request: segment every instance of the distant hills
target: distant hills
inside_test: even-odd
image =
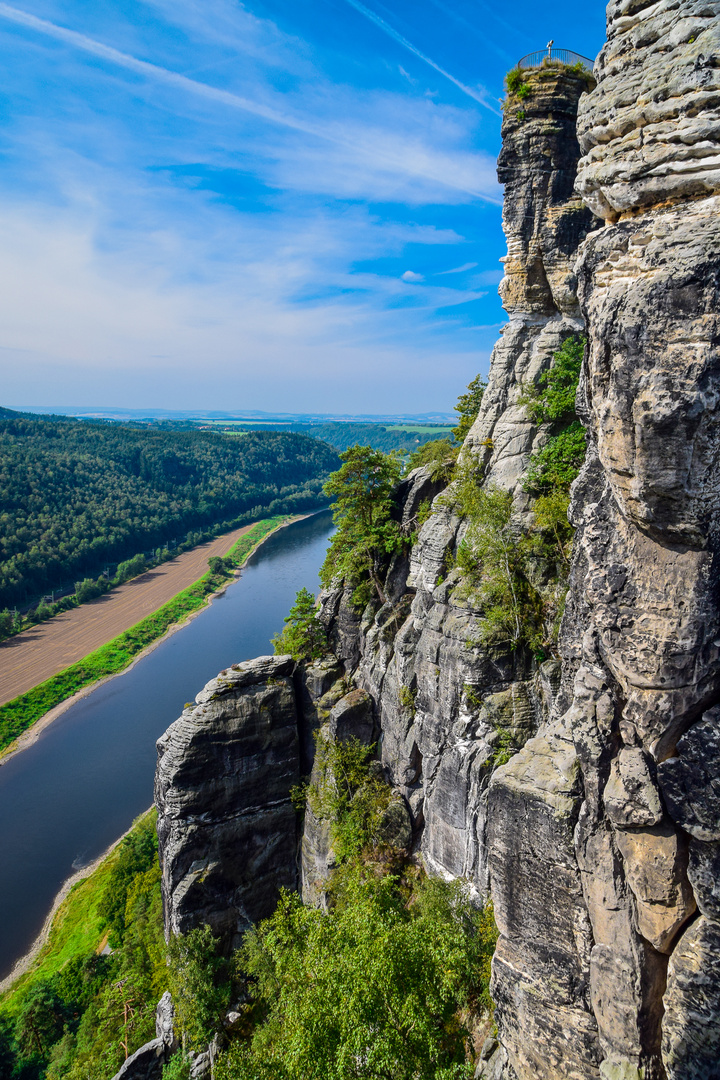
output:
[[[313,510],[328,503],[321,490],[325,479],[340,464],[336,452],[328,444],[306,434],[275,430],[241,432],[241,438],[204,430],[174,430],[101,421],[90,422],[66,417],[40,417],[0,408],[0,608],[28,602],[77,578],[99,573],[104,566],[167,544],[196,543],[210,535],[264,516]]]
[[[102,406],[41,406],[24,405],[16,407],[20,411],[36,414],[64,415],[87,419],[96,419],[148,421],[158,420],[225,421],[296,424],[359,423],[396,424],[400,423],[453,425],[457,419],[452,412],[431,412],[416,414],[404,413],[382,414],[353,414],[289,413],[254,411],[170,410],[158,408],[130,409]]]

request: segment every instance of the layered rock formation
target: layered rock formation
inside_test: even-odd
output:
[[[299,781],[300,748],[293,675],[295,665],[290,657],[265,657],[231,668],[210,682],[158,742],[158,762],[155,785],[166,932],[183,933],[205,922],[233,948],[244,930],[274,909],[278,887],[296,888],[296,816],[290,798],[290,788]]]
[[[495,1080],[707,1080],[720,1077],[720,622],[720,476],[718,319],[720,278],[720,0],[610,0],[607,43],[596,65],[597,88],[572,69],[546,67],[527,75],[527,89],[507,99],[499,172],[506,189],[504,220],[508,249],[501,294],[511,319],[493,353],[489,385],[461,455],[461,468],[511,494],[518,528],[532,520],[522,474],[548,433],[528,419],[523,392],[547,370],[562,340],[586,327],[590,339],[577,405],[588,433],[587,462],[573,489],[574,557],[557,658],[539,664],[527,649],[491,652],[476,644],[482,612],[473,606],[454,561],[466,528],[438,477],[422,469],[400,485],[397,514],[409,534],[424,502],[435,501],[412,552],[394,557],[385,584],[387,600],[356,613],[342,588],[323,595],[322,616],[337,658],[300,673],[284,658],[261,658],[213,681],[159,744],[158,792],[166,915],[173,931],[207,920],[232,942],[249,922],[268,912],[279,884],[302,888],[307,902],[320,903],[332,858],[327,830],[308,814],[298,877],[296,824],[287,793],[296,776],[311,769],[313,729],[339,739],[346,728],[378,743],[385,774],[412,815],[415,845],[431,872],[471,879],[479,896],[491,892],[500,936],[492,969],[498,1035],[483,1051],[476,1075]],[[498,769],[497,749],[508,736],[519,752]]]
[[[159,741],[155,786],[166,935],[184,933],[203,923],[210,926],[228,951],[237,947],[245,930],[274,911],[280,888],[296,889],[299,885],[298,818],[291,799],[291,789],[312,766],[313,732],[333,716],[353,711],[353,694],[347,694],[338,661],[326,660],[299,669],[290,656],[269,656],[232,666],[210,681]]]
[[[536,730],[557,679],[557,665],[550,661],[540,672],[528,653],[491,654],[476,645],[479,613],[461,587],[461,573],[451,569],[466,527],[441,494],[409,557],[397,558],[388,575],[388,604],[370,605],[361,618],[352,612],[345,593],[323,596],[323,614],[336,650],[357,682],[374,699],[382,735],[381,755],[391,781],[410,804],[422,854],[429,868],[445,875],[469,877],[481,894],[487,892],[487,791],[497,740],[504,734],[519,746]],[[553,354],[567,337],[582,330],[572,265],[575,251],[595,220],[573,191],[579,150],[575,130],[578,101],[592,79],[567,69],[551,68],[528,74],[528,97],[510,96],[504,115],[499,174],[506,187],[503,222],[509,247],[501,293],[511,319],[493,353],[489,382],[478,418],[464,443],[463,458],[485,473],[487,483],[513,492],[519,515],[530,501],[520,485],[530,456],[547,436],[528,418],[519,398],[551,364]],[[420,470],[397,493],[404,523],[411,522],[420,502],[437,495],[439,486]]]
[[[490,795],[492,884],[501,936],[493,972],[500,1034],[517,1077],[706,1078],[720,1076],[720,982],[718,978],[717,840],[720,836],[717,795],[718,710],[712,708],[720,694],[717,500],[720,495],[718,280],[720,263],[718,83],[719,3],[622,1],[608,6],[608,43],[596,64],[597,89],[580,103],[579,134],[585,155],[579,166],[578,191],[609,223],[583,243],[578,264],[579,294],[590,340],[580,399],[591,442],[587,462],[575,486],[572,513],[577,532],[570,604],[561,641],[566,688],[553,721],[493,778]],[[509,814],[519,828],[520,840],[509,831]]]

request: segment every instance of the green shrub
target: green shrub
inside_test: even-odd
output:
[[[400,687],[398,696],[401,706],[409,711],[414,717],[415,711],[415,704],[417,692],[417,689],[412,689],[409,687],[404,685]]]
[[[405,467],[406,475],[416,468],[423,467],[427,468],[432,479],[438,479],[448,483],[451,477],[459,451],[459,446],[454,446],[448,439],[444,438],[426,442],[410,456]]]
[[[512,520],[512,493],[491,487],[479,487],[471,474],[466,474],[456,494],[461,513],[469,519],[469,526],[458,552],[458,563],[474,601],[481,609],[480,627],[476,644],[514,650],[524,643],[537,650],[542,639],[542,600],[528,579],[526,568],[528,541]]]
[[[28,972],[2,997],[0,1007],[0,1076],[23,1080],[108,1080],[117,1072],[125,1058],[155,1034],[155,1004],[167,986],[159,865],[154,837],[155,813],[142,816],[124,842],[84,881],[74,887],[53,920],[48,940]],[[114,929],[115,947],[110,955],[97,955],[97,948]],[[10,1067],[3,1068],[3,1054],[10,1057]],[[117,902],[107,905],[108,895]]]
[[[546,446],[532,456],[524,481],[524,488],[531,493],[548,493],[558,488],[566,491],[577,476],[584,461],[586,450],[586,438],[585,431],[579,421],[573,421],[565,430],[550,438]]]
[[[276,655],[290,654],[298,662],[320,659],[328,650],[328,645],[326,631],[319,619],[314,596],[304,586],[296,595],[295,604],[291,607],[289,615],[284,619],[285,627],[281,633],[274,636],[271,641]]]
[[[117,568],[114,580],[116,584],[121,584],[128,580],[145,572],[147,568],[147,564],[143,554],[139,554],[128,560],[121,562]]]
[[[567,421],[575,419],[575,399],[583,360],[586,338],[582,335],[575,335],[566,339],[553,356],[552,367],[538,378],[538,386],[526,390],[521,402],[526,405],[528,414],[535,423]]]
[[[121,842],[117,859],[114,864],[98,906],[98,912],[108,931],[110,945],[116,948],[121,945],[125,931],[125,920],[128,892],[137,874],[143,874],[157,863],[158,855],[158,843],[154,814],[141,820],[129,834]]]
[[[404,541],[399,525],[393,518],[394,507],[392,493],[402,474],[399,458],[366,447],[354,446],[340,455],[343,464],[341,469],[331,475],[323,490],[327,496],[334,499],[333,518],[338,527],[332,538],[320,574],[322,584],[328,587],[342,578],[353,590],[353,604],[359,611],[364,608],[373,595],[377,595],[383,604],[387,600],[383,585],[383,575],[388,556],[401,549]]]
[[[533,422],[551,424],[549,442],[531,457],[524,481],[524,490],[537,495],[547,495],[556,490],[567,492],[571,483],[577,476],[585,458],[586,446],[585,431],[575,415],[575,400],[585,348],[586,338],[579,334],[566,339],[554,355],[551,368],[540,377],[537,386],[527,391],[522,399]]]
[[[422,881],[409,893],[393,875],[378,876],[359,867],[346,877],[342,900],[326,911],[304,907],[296,894],[283,892],[276,913],[249,934],[237,960],[240,973],[252,982],[254,1027],[249,1038],[236,1041],[218,1063],[216,1080],[256,1080],[261,1077],[289,1080],[348,1080],[358,1077],[391,1077],[395,1080],[470,1078],[474,1072],[468,1062],[469,1032],[460,1015],[488,1006],[489,966],[496,936],[491,910],[475,908],[461,882],[450,884],[434,879]]]
[[[208,925],[196,928],[181,936],[172,936],[169,945],[169,981],[178,1025],[181,1032],[184,1050],[201,1050],[222,1027],[223,1018],[229,1006],[232,988],[228,961],[220,955],[217,941]]]
[[[375,850],[383,846],[382,820],[391,798],[391,789],[371,766],[374,749],[354,738],[341,742],[329,739],[319,732],[316,736],[316,751],[314,771],[315,780],[307,789],[308,803],[316,816],[330,824],[334,853],[337,861],[341,863],[358,857],[364,852]]]
[[[232,570],[234,565],[231,559],[217,556],[211,556],[208,560],[208,565],[210,574],[216,577],[226,577]]]
[[[81,604],[98,597],[107,591],[107,584],[104,578],[99,578],[97,581],[86,577],[83,581],[75,583],[75,594],[77,602]]]
[[[516,67],[507,73],[505,79],[505,83],[508,94],[518,96],[527,97],[530,90],[529,84],[525,82],[525,73],[522,68]]]
[[[183,1052],[178,1052],[172,1056],[169,1062],[163,1066],[162,1076],[162,1080],[190,1080],[190,1060]]]
[[[469,384],[466,392],[460,395],[457,403],[453,408],[458,414],[458,424],[452,434],[457,443],[462,443],[476,419],[479,412],[487,382],[481,375],[477,375]]]

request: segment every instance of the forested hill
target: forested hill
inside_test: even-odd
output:
[[[324,440],[339,451],[344,451],[357,444],[370,446],[385,453],[396,451],[403,453],[411,453],[426,442],[449,436],[452,426],[428,426],[423,429],[420,425],[410,425],[406,428],[399,426],[389,426],[373,423],[357,423],[329,422],[324,424],[304,425],[291,425],[289,429],[297,432],[304,431],[319,439]]]
[[[36,418],[2,409],[0,413],[0,608],[20,604],[63,583],[172,540],[183,539],[188,532],[222,524],[231,527],[265,514],[309,511],[326,503],[321,490],[326,476],[339,465],[336,452],[324,442],[302,434],[256,431],[234,438],[208,432],[141,430],[115,425],[100,425],[64,418]]]

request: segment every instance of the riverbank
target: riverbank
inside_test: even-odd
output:
[[[76,663],[136,625],[196,582],[207,572],[210,558],[226,557],[239,538],[252,528],[251,524],[227,532],[211,541],[205,541],[167,561],[146,569],[138,568],[132,577],[96,598],[60,613],[0,643],[0,707]]]
[[[189,587],[183,590],[153,613],[82,659],[0,707],[0,765],[34,743],[47,726],[78,700],[111,678],[126,671],[202,610],[231,583],[226,576],[214,575],[209,571]],[[235,563],[235,576],[249,558],[267,538],[286,525],[312,515],[284,515],[259,521],[248,527],[233,545],[226,557]]]
[[[49,958],[51,970],[59,967],[61,962],[53,963],[53,954],[67,952],[72,956],[92,952],[96,948],[98,936],[93,918],[88,918],[87,906],[80,895],[70,897],[75,887],[98,874],[98,879],[92,883],[88,882],[88,888],[95,899],[101,890],[100,872],[122,842],[137,827],[137,820],[125,833],[116,840],[96,859],[86,866],[78,870],[65,881],[56,895],[42,929],[26,954],[17,960],[11,972],[0,981],[0,1005],[6,1006],[8,993],[22,977],[29,974],[42,977]],[[52,943],[47,951],[50,956],[41,956],[42,952],[50,942],[51,933],[58,938],[53,951]],[[59,932],[62,922],[73,929],[64,935],[69,941],[63,940],[63,935]],[[143,820],[154,811],[151,806],[138,820]],[[76,927],[81,935],[81,941],[76,940]]]

